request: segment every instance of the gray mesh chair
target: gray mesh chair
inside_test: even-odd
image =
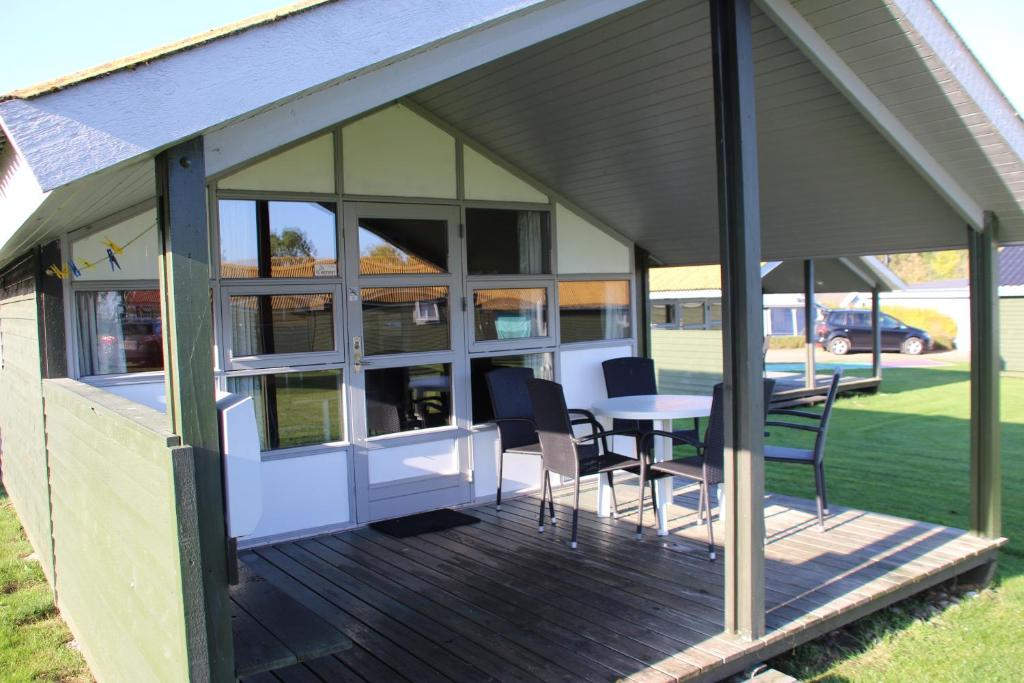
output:
[[[499,438],[499,449],[496,500],[496,510],[501,511],[503,466],[505,454],[517,454],[541,457],[541,450],[527,384],[534,377],[532,368],[506,367],[489,371],[485,377],[494,417],[489,422],[497,426]],[[570,413],[583,416],[574,422],[588,422],[595,417],[588,411],[580,409],[569,409]],[[551,524],[556,524],[553,499],[551,505]],[[549,489],[547,494],[551,495],[549,482],[541,482]]]
[[[646,482],[665,477],[679,476],[700,483],[700,514],[705,518],[708,532],[708,550],[711,561],[716,559],[711,513],[710,488],[724,482],[724,450],[725,438],[724,415],[724,386],[720,383],[713,387],[711,412],[703,441],[685,440],[697,450],[697,455],[660,462],[648,462],[648,458],[641,458],[640,487],[640,497],[636,538],[642,538],[643,528],[643,501]],[[768,379],[764,381],[764,402],[766,415],[774,393],[775,381]],[[673,443],[680,440],[676,433],[654,430],[643,436],[645,442],[659,437],[672,439]],[[645,447],[644,452],[651,450]]]
[[[550,480],[551,473],[572,477],[574,481],[574,495],[571,548],[577,548],[580,477],[596,474],[604,474],[607,478],[615,505],[613,471],[623,469],[636,471],[640,464],[636,459],[609,451],[608,437],[620,434],[633,434],[632,431],[605,431],[597,420],[591,417],[584,420],[571,420],[561,385],[547,380],[530,379],[527,384],[541,446],[543,483],[539,514],[538,532],[543,532],[545,499],[551,489]],[[588,423],[593,431],[589,435],[578,437],[574,434],[573,424]]]
[[[769,415],[781,415],[809,420],[805,423],[769,420],[765,425],[809,432],[816,434],[813,448],[805,449],[771,445],[765,445],[764,457],[767,461],[808,465],[814,467],[817,510],[819,529],[824,530],[824,517],[828,512],[827,496],[823,461],[828,427],[833,406],[837,396],[843,370],[839,369],[834,372],[821,413],[792,409],[772,409]]]
[[[606,388],[609,398],[624,396],[649,395],[657,394],[655,367],[653,359],[640,357],[623,357],[606,360],[602,364]],[[649,420],[629,420],[615,418],[611,427],[616,430],[631,429],[636,430],[638,441],[645,434],[653,430],[653,422]],[[693,420],[694,428],[686,430],[673,430],[679,443],[688,443],[700,439],[699,418]]]

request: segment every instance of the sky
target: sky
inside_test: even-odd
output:
[[[0,45],[0,94],[24,87],[194,35],[209,29],[289,4],[287,0],[39,0],[0,0],[0,16],[5,27]],[[935,0],[940,8],[1019,112],[1024,110],[1024,62],[1020,46],[1024,41],[1024,0]]]

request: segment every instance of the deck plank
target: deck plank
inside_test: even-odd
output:
[[[717,680],[992,558],[1001,542],[978,538],[960,530],[834,506],[825,532],[818,531],[814,502],[771,494],[766,500],[766,602],[769,633],[749,643],[721,634],[723,601],[722,562],[710,562],[705,554],[706,528],[697,522],[695,489],[680,486],[668,508],[670,537],[655,536],[653,514],[644,514],[650,531],[640,542],[635,539],[635,517],[597,518],[595,486],[587,484],[581,498],[578,550],[568,549],[570,488],[556,489],[555,502],[561,523],[537,534],[537,497],[506,498],[501,513],[486,505],[464,510],[481,520],[476,524],[398,540],[366,527],[248,551],[241,557],[246,568],[353,641],[351,649],[274,671],[278,680],[399,681],[599,681],[626,680],[639,682]],[[626,479],[616,487],[624,511],[636,512],[636,485]],[[273,614],[260,612],[258,621],[272,621]],[[263,622],[264,638],[274,636]]]
[[[265,627],[237,605],[232,604],[232,625],[236,665],[236,675],[243,677],[254,677],[261,673],[296,663],[297,659],[294,652],[288,648]]]

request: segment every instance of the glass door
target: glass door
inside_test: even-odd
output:
[[[348,337],[351,365],[350,401],[353,426],[357,520],[361,523],[469,502],[471,492],[468,448],[464,436],[468,418],[463,318],[462,265],[459,244],[459,209],[451,206],[371,203],[346,203],[344,212],[347,279]]]

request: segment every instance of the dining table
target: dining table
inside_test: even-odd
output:
[[[673,431],[673,420],[708,417],[711,412],[711,396],[690,394],[645,394],[601,399],[593,403],[591,408],[596,416],[614,419],[652,421],[654,430]],[[667,506],[672,497],[673,477],[664,477],[656,481],[658,536],[668,535]],[[605,479],[600,477],[598,493],[598,516],[609,516],[611,511],[611,492]],[[660,462],[672,458],[672,444],[667,438],[654,438],[654,461]],[[630,447],[636,456],[636,439],[630,439]],[[624,454],[630,454],[627,450],[618,445],[615,450]],[[621,440],[625,437],[614,437]]]

